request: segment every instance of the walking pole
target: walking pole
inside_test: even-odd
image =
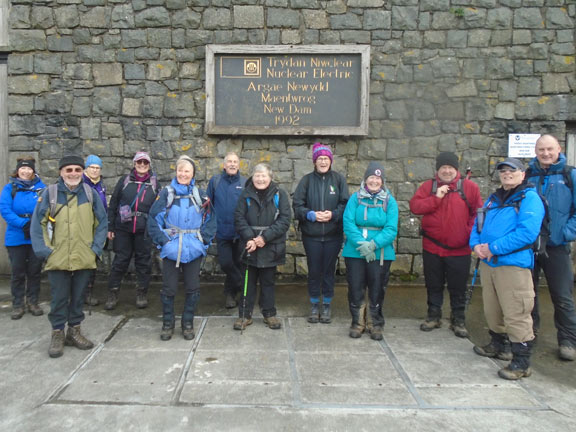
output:
[[[469,304],[471,300],[475,283],[477,277],[480,260],[480,258],[477,258],[474,271],[472,280],[469,289],[467,289],[465,306],[467,307]]]
[[[242,304],[242,319],[241,330],[240,334],[242,335],[243,333],[245,317],[246,299],[247,294],[248,274],[248,261],[250,257],[250,253],[248,253],[247,256],[246,270],[245,271],[244,286]]]

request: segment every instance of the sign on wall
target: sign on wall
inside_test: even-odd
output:
[[[540,136],[540,134],[509,134],[508,145],[508,156],[516,158],[531,158],[535,157],[535,145],[537,140]]]
[[[256,135],[366,135],[368,131],[368,116],[370,47],[354,45],[274,46],[208,45],[206,49],[206,130],[207,134]]]

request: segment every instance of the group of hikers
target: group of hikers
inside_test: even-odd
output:
[[[301,235],[308,266],[309,323],[330,323],[337,260],[340,252],[345,259],[349,308],[352,320],[348,336],[359,339],[365,331],[374,340],[383,340],[384,318],[382,308],[392,262],[395,258],[394,244],[398,231],[398,204],[387,187],[384,168],[379,162],[369,162],[359,188],[350,196],[345,176],[333,170],[333,151],[327,144],[315,143],[312,149],[313,170],[299,181],[290,203],[289,194],[274,181],[274,173],[267,163],[256,163],[248,179],[241,175],[239,154],[230,151],[224,158],[222,171],[210,179],[206,192],[196,185],[196,164],[188,155],[177,158],[175,176],[164,188],[152,169],[151,155],[143,151],[135,153],[132,170],[118,180],[108,204],[102,178],[102,160],[97,156],[68,155],[59,160],[59,181],[46,187],[37,174],[34,159],[19,159],[15,170],[0,196],[0,211],[7,223],[5,241],[12,268],[12,320],[20,319],[26,311],[37,317],[44,313],[38,302],[42,267],[46,271],[51,291],[49,319],[53,330],[48,355],[60,358],[66,345],[89,350],[95,345],[81,333],[84,303],[95,306],[99,303],[93,289],[97,264],[107,241],[113,241],[114,257],[108,279],[108,293],[104,308],[109,311],[116,307],[121,283],[133,257],[137,282],[135,306],[145,309],[150,282],[152,247],[156,247],[162,260],[162,326],[160,337],[165,342],[173,337],[176,320],[174,303],[181,272],[186,300],[181,315],[181,335],[189,341],[195,337],[193,321],[200,294],[200,267],[211,243],[216,242],[218,263],[225,274],[225,307],[239,309],[233,328],[244,331],[251,323],[259,285],[258,302],[266,327],[281,329],[275,305],[276,267],[285,263],[287,233],[294,213]],[[511,361],[498,372],[502,378],[514,380],[531,375],[530,356],[540,326],[537,291],[540,269],[544,270],[554,307],[560,359],[576,359],[576,324],[570,244],[576,237],[575,171],[567,163],[557,138],[543,134],[536,143],[535,154],[527,169],[519,159],[508,158],[495,165],[501,185],[483,204],[478,185],[460,174],[458,156],[450,151],[437,154],[435,178],[422,182],[409,202],[411,212],[421,217],[424,277],[427,290],[427,316],[420,329],[427,332],[441,327],[444,285],[450,296],[450,328],[457,337],[468,337],[465,319],[468,280],[474,251],[481,278],[484,310],[491,337],[489,345],[473,347],[476,354]],[[538,239],[548,241],[536,251],[534,245]]]

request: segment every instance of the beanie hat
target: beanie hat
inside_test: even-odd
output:
[[[35,173],[35,160],[33,159],[20,159],[17,161],[17,165],[16,170],[17,171],[22,167],[27,167],[31,168]]]
[[[196,173],[196,167],[194,162],[193,159],[186,155],[183,155],[179,157],[176,163],[176,167],[178,167],[179,164],[183,162],[186,162],[192,165],[193,169],[193,178],[195,177]]]
[[[133,159],[133,162],[136,162],[140,160],[146,160],[150,163],[151,163],[151,159],[148,153],[143,151],[140,151],[136,153]]]
[[[66,166],[71,165],[76,165],[81,166],[84,170],[85,166],[83,158],[77,155],[68,155],[63,157],[62,157],[59,162],[59,170]]]
[[[381,178],[384,183],[385,179],[385,174],[383,166],[379,163],[374,161],[369,163],[367,170],[365,171],[364,178],[364,182],[368,177],[372,176],[376,176],[381,177]]]
[[[442,152],[437,156],[436,161],[436,170],[439,170],[441,166],[448,165],[454,167],[457,171],[459,166],[459,162],[458,158],[456,154],[452,152]]]
[[[97,165],[101,168],[103,166],[101,158],[95,155],[92,154],[88,156],[86,160],[86,166]]]
[[[313,161],[314,164],[319,156],[326,156],[330,158],[331,162],[333,161],[333,154],[331,149],[326,145],[319,142],[315,142],[313,146],[313,153],[312,155]]]

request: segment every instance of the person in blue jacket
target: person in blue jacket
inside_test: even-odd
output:
[[[225,306],[228,310],[237,306],[237,297],[242,287],[241,257],[242,253],[242,246],[239,236],[234,227],[234,212],[240,195],[244,188],[247,179],[239,173],[240,161],[237,152],[228,152],[224,158],[223,171],[210,179],[207,190],[207,194],[211,201],[216,215],[217,223],[216,239],[217,241],[218,263],[226,275],[224,284]]]
[[[472,230],[469,244],[471,248],[481,260],[480,271],[485,315],[492,341],[486,346],[475,346],[474,350],[478,355],[506,360],[510,358],[509,348],[511,344],[512,362],[497,372],[502,379],[514,380],[531,376],[530,359],[534,337],[531,314],[534,300],[534,292],[531,273],[534,262],[533,245],[539,234],[545,212],[543,202],[532,185],[524,182],[525,170],[521,161],[510,157],[497,164],[501,186],[485,202],[483,208],[479,210]]]
[[[17,161],[16,171],[10,176],[10,181],[3,189],[0,196],[0,211],[7,224],[5,236],[5,245],[7,249],[11,265],[11,289],[13,309],[11,315],[12,320],[18,320],[24,315],[26,305],[29,312],[36,317],[44,313],[37,303],[40,290],[41,273],[43,260],[35,255],[31,246],[30,231],[31,218],[39,196],[39,192],[46,187],[35,171],[35,159],[22,158]]]
[[[386,288],[389,278],[391,262],[395,260],[394,241],[397,235],[398,217],[398,205],[385,185],[384,167],[376,162],[370,162],[359,190],[350,197],[343,216],[344,233],[347,239],[342,254],[345,258],[347,272],[349,308],[352,316],[352,324],[348,335],[353,338],[360,338],[365,328],[361,323],[361,313],[367,287],[369,300],[369,309],[373,327],[370,331],[372,340],[383,340],[382,332],[385,322],[382,312],[382,305]]]
[[[536,185],[538,193],[547,199],[550,234],[546,247],[546,254],[538,254],[533,271],[533,280],[536,294],[533,315],[535,332],[539,329],[540,321],[538,307],[538,286],[541,269],[544,273],[554,308],[554,323],[557,330],[558,352],[559,358],[566,361],[576,361],[576,312],[573,292],[574,284],[570,243],[576,239],[576,169],[567,165],[566,157],[562,152],[558,141],[553,135],[543,135],[537,140],[535,148],[536,157],[530,161],[529,168],[526,175],[529,181]]]
[[[106,211],[108,210],[106,195],[106,189],[103,182],[102,175],[102,166],[103,166],[101,158],[96,155],[91,154],[86,159],[85,165],[86,165],[83,177],[84,183],[90,186],[98,195]],[[86,292],[86,296],[85,303],[91,306],[95,306],[99,304],[99,300],[93,293],[96,274],[96,270],[94,270],[90,278]]]
[[[170,340],[173,334],[175,325],[174,300],[177,291],[179,275],[183,272],[185,293],[185,301],[181,324],[183,338],[190,341],[195,337],[193,322],[195,311],[200,295],[200,273],[202,260],[205,256],[216,231],[216,220],[211,210],[210,202],[205,193],[196,186],[195,179],[196,168],[192,159],[184,155],[176,161],[176,176],[167,187],[163,188],[156,201],[151,207],[148,220],[148,232],[153,242],[161,250],[160,255],[163,261],[162,272],[163,283],[161,293],[161,299],[163,311],[163,324],[160,338],[164,341]]]

